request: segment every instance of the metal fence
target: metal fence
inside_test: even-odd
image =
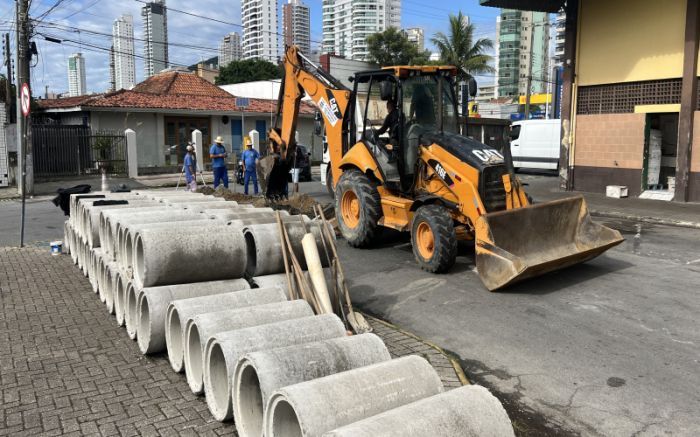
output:
[[[82,126],[48,125],[33,124],[32,129],[32,139],[34,172],[35,178],[47,178],[98,174],[102,171],[100,169],[103,165],[111,175],[127,175],[127,151],[125,135],[121,132],[108,130],[92,131],[88,127]]]

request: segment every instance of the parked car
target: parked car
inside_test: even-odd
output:
[[[561,122],[558,118],[547,120],[526,120],[513,122],[511,129],[511,151],[514,168],[548,169],[557,170],[560,152],[560,136]]]
[[[300,182],[312,180],[311,169],[311,160],[310,158],[311,154],[305,146],[298,144],[296,150],[296,168],[301,169],[300,176]],[[289,174],[288,181],[292,182],[291,169]]]

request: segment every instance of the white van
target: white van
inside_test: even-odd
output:
[[[560,139],[561,119],[550,119],[548,120],[526,120],[513,122],[511,128],[511,151],[514,168],[550,169],[557,170],[560,153]]]

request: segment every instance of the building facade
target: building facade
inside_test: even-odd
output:
[[[296,45],[304,55],[309,56],[311,51],[310,32],[310,11],[309,7],[301,2],[301,0],[289,0],[288,3],[283,5],[283,28],[284,42],[285,46]]]
[[[135,69],[133,18],[131,15],[126,14],[115,20],[113,24],[113,41],[114,71],[114,89],[130,89],[136,84]]]
[[[558,67],[562,66],[564,61],[565,45],[565,30],[566,14],[563,9],[557,13],[555,17],[555,39],[554,52],[553,56],[554,66]]]
[[[112,45],[109,52],[109,74],[110,76],[108,92],[112,92],[116,90],[116,82],[115,61],[114,46]]]
[[[523,11],[503,9],[497,20],[497,57],[498,97],[516,97],[526,94],[528,76],[532,76],[531,87],[531,93],[542,93],[546,92],[549,74],[549,14],[542,12]]]
[[[68,59],[68,70],[69,92],[69,96],[79,96],[87,93],[86,85],[85,60],[80,52],[72,55]]]
[[[367,0],[363,1],[349,0],[323,0],[322,6],[323,22],[323,41],[322,52],[336,55],[355,60],[365,61],[369,58],[369,54],[366,40],[368,36],[385,30],[389,27],[401,28],[401,0]]]
[[[223,37],[223,38],[219,45],[219,55],[218,64],[220,68],[226,66],[231,62],[240,60],[242,56],[241,38],[238,32],[232,32]]]
[[[243,59],[263,59],[277,64],[280,55],[279,44],[278,19],[278,5],[277,0],[241,0],[241,11],[243,30],[242,45]]]
[[[419,51],[423,51],[425,49],[424,34],[424,29],[419,27],[412,28],[408,28],[401,30],[411,43],[412,43],[417,47]]]
[[[169,67],[168,52],[167,11],[165,0],[156,0],[145,5],[141,11],[144,27],[144,66],[145,76],[149,77]]]

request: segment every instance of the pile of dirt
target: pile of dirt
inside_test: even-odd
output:
[[[231,201],[235,201],[241,204],[252,204],[256,207],[269,207],[278,210],[287,210],[291,215],[305,214],[311,217],[315,216],[314,206],[319,203],[308,195],[299,193],[293,194],[287,199],[277,200],[272,200],[262,197],[246,195],[242,193],[235,193],[229,190],[215,190],[210,187],[201,187],[197,191],[206,195],[213,195],[217,197],[222,197],[226,200]]]

